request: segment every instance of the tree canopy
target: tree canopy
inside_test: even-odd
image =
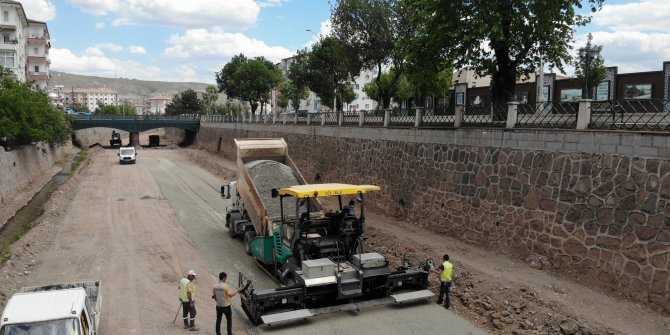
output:
[[[99,104],[95,111],[95,114],[104,115],[136,115],[136,111],[135,108],[127,104],[119,105],[109,105]]]
[[[300,101],[309,97],[309,91],[306,86],[299,87],[296,83],[290,80],[283,80],[279,87],[280,91],[280,95],[279,99],[278,104],[281,108],[286,108],[290,103],[293,108],[296,113],[300,106]]]
[[[54,144],[62,144],[69,140],[72,132],[70,120],[63,112],[55,108],[49,101],[45,91],[32,89],[29,84],[18,82],[8,77],[0,78],[0,143],[8,146],[28,144],[32,142],[44,141]]]
[[[262,57],[258,57],[251,59],[241,54],[232,58],[224,67],[221,71],[216,73],[216,79],[219,90],[226,93],[229,98],[234,98],[244,101],[249,102],[252,114],[254,114],[260,105],[262,111],[265,103],[269,102],[269,92],[278,85],[282,79],[282,75],[279,69],[270,61]]]
[[[407,23],[401,3],[395,0],[339,0],[332,10],[331,18],[334,37],[347,47],[348,51],[343,58],[357,69],[374,69],[377,73],[375,80],[380,101],[384,108],[388,107],[397,87],[398,82],[405,70],[405,43],[400,43],[410,37],[410,27]],[[382,72],[388,68],[394,68],[387,84],[382,83]]]
[[[218,89],[215,85],[210,85],[206,87],[206,91],[203,95],[203,104],[206,110],[207,114],[213,114],[214,108],[215,103],[218,98]]]
[[[439,64],[445,61],[452,62],[458,68],[472,68],[479,76],[492,75],[492,99],[494,103],[505,103],[513,100],[517,77],[535,73],[540,56],[563,72],[563,65],[570,62],[570,44],[573,40],[574,27],[585,25],[590,21],[590,17],[582,15],[577,12],[583,5],[583,0],[562,0],[542,1],[520,0],[495,0],[479,1],[457,0],[451,1],[429,0],[402,0],[410,25],[417,29],[407,50],[411,58],[419,64]],[[585,0],[587,4],[593,12],[600,9],[604,0]]]
[[[331,36],[321,38],[312,46],[311,50],[300,50],[289,68],[288,78],[298,85],[308,86],[320,99],[322,104],[336,110],[340,110],[344,103],[339,101],[336,109],[333,103],[335,97],[347,103],[353,101],[350,97],[347,86],[354,76],[359,75],[360,67],[348,57],[351,51],[347,46],[337,39]]]
[[[191,89],[182,92],[175,95],[170,103],[166,107],[164,112],[168,115],[193,114],[200,114],[203,109],[203,105],[202,100],[199,99],[196,92]]]

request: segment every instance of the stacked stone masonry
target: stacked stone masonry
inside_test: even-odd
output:
[[[235,159],[234,138],[269,137],[284,137],[288,144],[290,154],[310,182],[343,182],[381,185],[383,191],[371,197],[376,206],[422,227],[517,257],[544,256],[560,271],[577,271],[600,282],[629,292],[631,296],[670,313],[670,160],[619,155],[445,144],[437,144],[326,136],[311,134],[239,128],[219,128],[202,126],[195,145],[213,152],[221,151],[228,158]]]

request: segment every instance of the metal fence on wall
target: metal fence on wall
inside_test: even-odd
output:
[[[644,131],[670,131],[670,100],[624,99],[620,100],[598,101],[583,100],[578,102],[526,104],[512,103],[505,105],[471,106],[458,106],[454,109],[442,109],[438,110],[422,108],[377,110],[335,113],[290,113],[274,115],[250,116],[236,115],[202,115],[201,122],[246,123],[258,123],[292,125],[405,128],[446,128],[473,127],[571,129],[602,129]]]

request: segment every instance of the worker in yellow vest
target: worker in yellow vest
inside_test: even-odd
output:
[[[443,262],[438,268],[433,271],[439,275],[440,283],[440,292],[438,298],[437,304],[442,305],[444,296],[446,296],[446,304],[443,306],[448,309],[451,309],[451,296],[450,292],[452,279],[453,268],[453,264],[449,260],[449,255],[445,254],[443,257]]]
[[[179,285],[180,299],[183,309],[183,316],[184,328],[193,331],[200,330],[195,324],[196,313],[195,302],[196,289],[194,282],[196,275],[195,270],[189,270],[186,278],[182,278]]]

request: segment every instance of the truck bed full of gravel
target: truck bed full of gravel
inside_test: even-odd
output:
[[[248,172],[259,195],[267,211],[267,215],[271,217],[280,217],[281,212],[279,199],[273,199],[271,196],[271,190],[274,188],[282,188],[301,184],[293,173],[292,169],[288,166],[279,162],[270,160],[257,160],[246,163],[245,167]],[[295,200],[287,198],[284,207],[287,216],[295,216]]]

